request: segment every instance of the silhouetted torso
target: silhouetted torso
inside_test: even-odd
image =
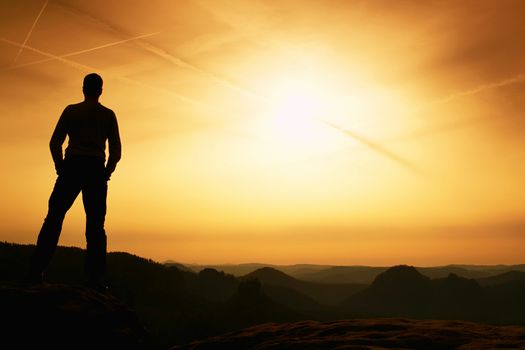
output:
[[[121,151],[117,120],[113,111],[97,102],[91,102],[85,101],[80,103],[67,106],[63,112],[58,122],[50,142],[51,150],[55,164],[58,159],[62,159],[62,145],[67,134],[69,137],[68,145],[65,151],[65,157],[78,156],[86,156],[99,157],[105,160],[105,144],[107,139],[109,146],[109,157],[107,167],[112,173],[120,157]]]

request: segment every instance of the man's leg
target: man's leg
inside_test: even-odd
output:
[[[103,167],[101,173],[97,174],[87,181],[82,191],[84,207],[86,214],[86,239],[87,243],[86,254],[86,272],[88,276],[88,282],[95,284],[100,283],[103,276],[106,270],[106,259],[107,241],[104,226],[106,212],[107,182],[104,176]]]
[[[57,246],[62,227],[63,221],[67,212],[74,202],[80,191],[80,185],[72,174],[65,174],[58,177],[48,203],[48,212],[40,231],[38,238],[36,247],[31,257],[30,264],[30,278],[38,279],[49,264]]]

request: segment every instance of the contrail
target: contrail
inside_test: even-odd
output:
[[[241,86],[237,83],[213,73],[198,67],[176,56],[171,54],[162,48],[145,41],[138,41],[137,44],[139,46],[144,50],[156,56],[161,58],[170,63],[181,68],[189,70],[204,76],[213,81],[250,97],[259,99],[260,96],[246,88]],[[78,15],[86,17],[102,25],[107,29],[120,36],[129,36],[125,31],[91,14],[68,3],[62,1],[58,1],[58,5],[68,11]]]
[[[469,127],[480,122],[492,120],[484,116],[480,116],[476,117],[467,118],[455,121],[434,125],[430,127],[413,130],[405,134],[400,135],[388,139],[387,142],[396,142],[417,139],[429,137],[438,134],[459,129]]]
[[[333,128],[357,141],[371,149],[390,159],[394,161],[413,172],[419,175],[424,175],[422,171],[419,168],[409,161],[397,155],[383,146],[362,136],[357,133],[341,127],[337,125],[330,122],[323,120],[319,120],[323,123]]]
[[[52,59],[60,61],[77,69],[85,71],[95,71],[96,69],[76,62],[45,52],[27,45],[28,44],[23,44],[1,37],[0,36],[0,41],[11,45],[37,53]]]
[[[521,73],[512,77],[499,81],[480,85],[474,88],[467,90],[455,93],[443,98],[435,100],[429,103],[429,105],[441,104],[446,103],[460,97],[468,96],[477,94],[487,90],[493,89],[506,86],[517,83],[524,82],[525,80],[525,74]]]
[[[46,0],[43,5],[40,11],[34,21],[32,25],[23,42],[22,47],[21,45],[13,62],[13,66],[17,61],[24,48],[24,47],[32,34],[33,31],[37,23],[46,7],[48,3],[48,0]]]
[[[81,64],[65,58],[45,52],[27,45],[21,44],[5,38],[0,37],[0,41],[15,46],[35,52],[52,59],[57,60],[82,71],[89,72],[98,71],[102,71],[96,68]],[[197,105],[202,106],[204,105],[200,102],[192,99],[165,89],[160,88],[148,85],[134,80],[129,78],[109,74],[110,76],[119,80],[133,85],[168,94],[175,97],[180,100],[192,105]]]
[[[195,2],[202,8],[208,11],[210,14],[219,19],[226,24],[234,28],[238,31],[245,33],[246,36],[263,33],[267,34],[267,30],[267,28],[257,28],[252,21],[246,19],[239,21],[239,18],[234,18],[223,11],[218,10],[217,8],[210,5],[213,2],[196,0]],[[277,40],[273,38],[269,39],[267,35],[264,37],[259,36],[256,40],[251,40],[255,43],[269,46],[273,48],[277,47],[280,49],[284,49],[289,48],[287,44]]]
[[[185,61],[180,58],[173,55],[161,48],[146,42],[140,42],[137,44],[147,51],[177,66],[194,72],[201,75],[207,76],[207,78],[219,84],[230,88],[250,97],[260,98],[260,96],[246,88],[242,87],[235,83],[231,81],[219,76],[212,72],[204,70],[189,63]]]
[[[161,32],[155,32],[153,33],[145,34],[130,38],[110,43],[91,48],[78,51],[58,56],[36,61],[23,64],[16,65],[9,68],[10,69],[16,69],[20,68],[34,65],[51,61],[56,60],[56,57],[65,58],[81,54],[90,52],[101,49],[118,45],[132,41],[155,35]]]
[[[442,98],[431,101],[413,111],[420,113],[426,109],[436,105],[444,104],[453,100],[466,96],[471,96],[485,91],[523,82],[525,82],[525,74],[521,73],[499,81],[482,84],[474,88],[458,92]],[[418,129],[404,135],[400,135],[389,140],[394,142],[430,136],[443,132],[460,128],[467,127],[473,124],[489,120],[487,117],[474,117],[472,118],[464,119],[434,126],[434,127]]]

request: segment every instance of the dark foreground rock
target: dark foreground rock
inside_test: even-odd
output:
[[[0,283],[0,317],[2,326],[0,330],[0,348],[25,349],[142,349],[146,347],[147,339],[147,334],[138,321],[134,313],[117,299],[108,294],[103,294],[81,286],[46,284],[29,287],[16,284]]]
[[[505,349],[525,349],[525,327],[500,327],[457,321],[427,321],[400,319],[364,319],[360,320],[346,320],[330,322],[323,322],[306,321],[284,324],[265,324],[230,333],[220,336],[182,346],[174,346],[171,350],[192,349],[334,349],[374,350],[385,349],[458,350]]]

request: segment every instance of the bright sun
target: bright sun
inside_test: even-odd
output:
[[[329,86],[323,85],[321,81],[310,79],[293,77],[281,79],[276,82],[269,96],[263,124],[260,130],[265,138],[269,139],[276,148],[293,158],[298,158],[339,148],[348,141],[321,121],[327,119],[336,109],[337,105],[334,93],[330,94]]]
[[[326,109],[326,102],[320,91],[313,86],[309,81],[295,80],[285,80],[281,82],[271,96],[272,103],[271,112],[276,119],[282,123],[283,127],[289,126],[290,131],[295,134],[294,129],[304,126],[303,124],[310,122]]]

